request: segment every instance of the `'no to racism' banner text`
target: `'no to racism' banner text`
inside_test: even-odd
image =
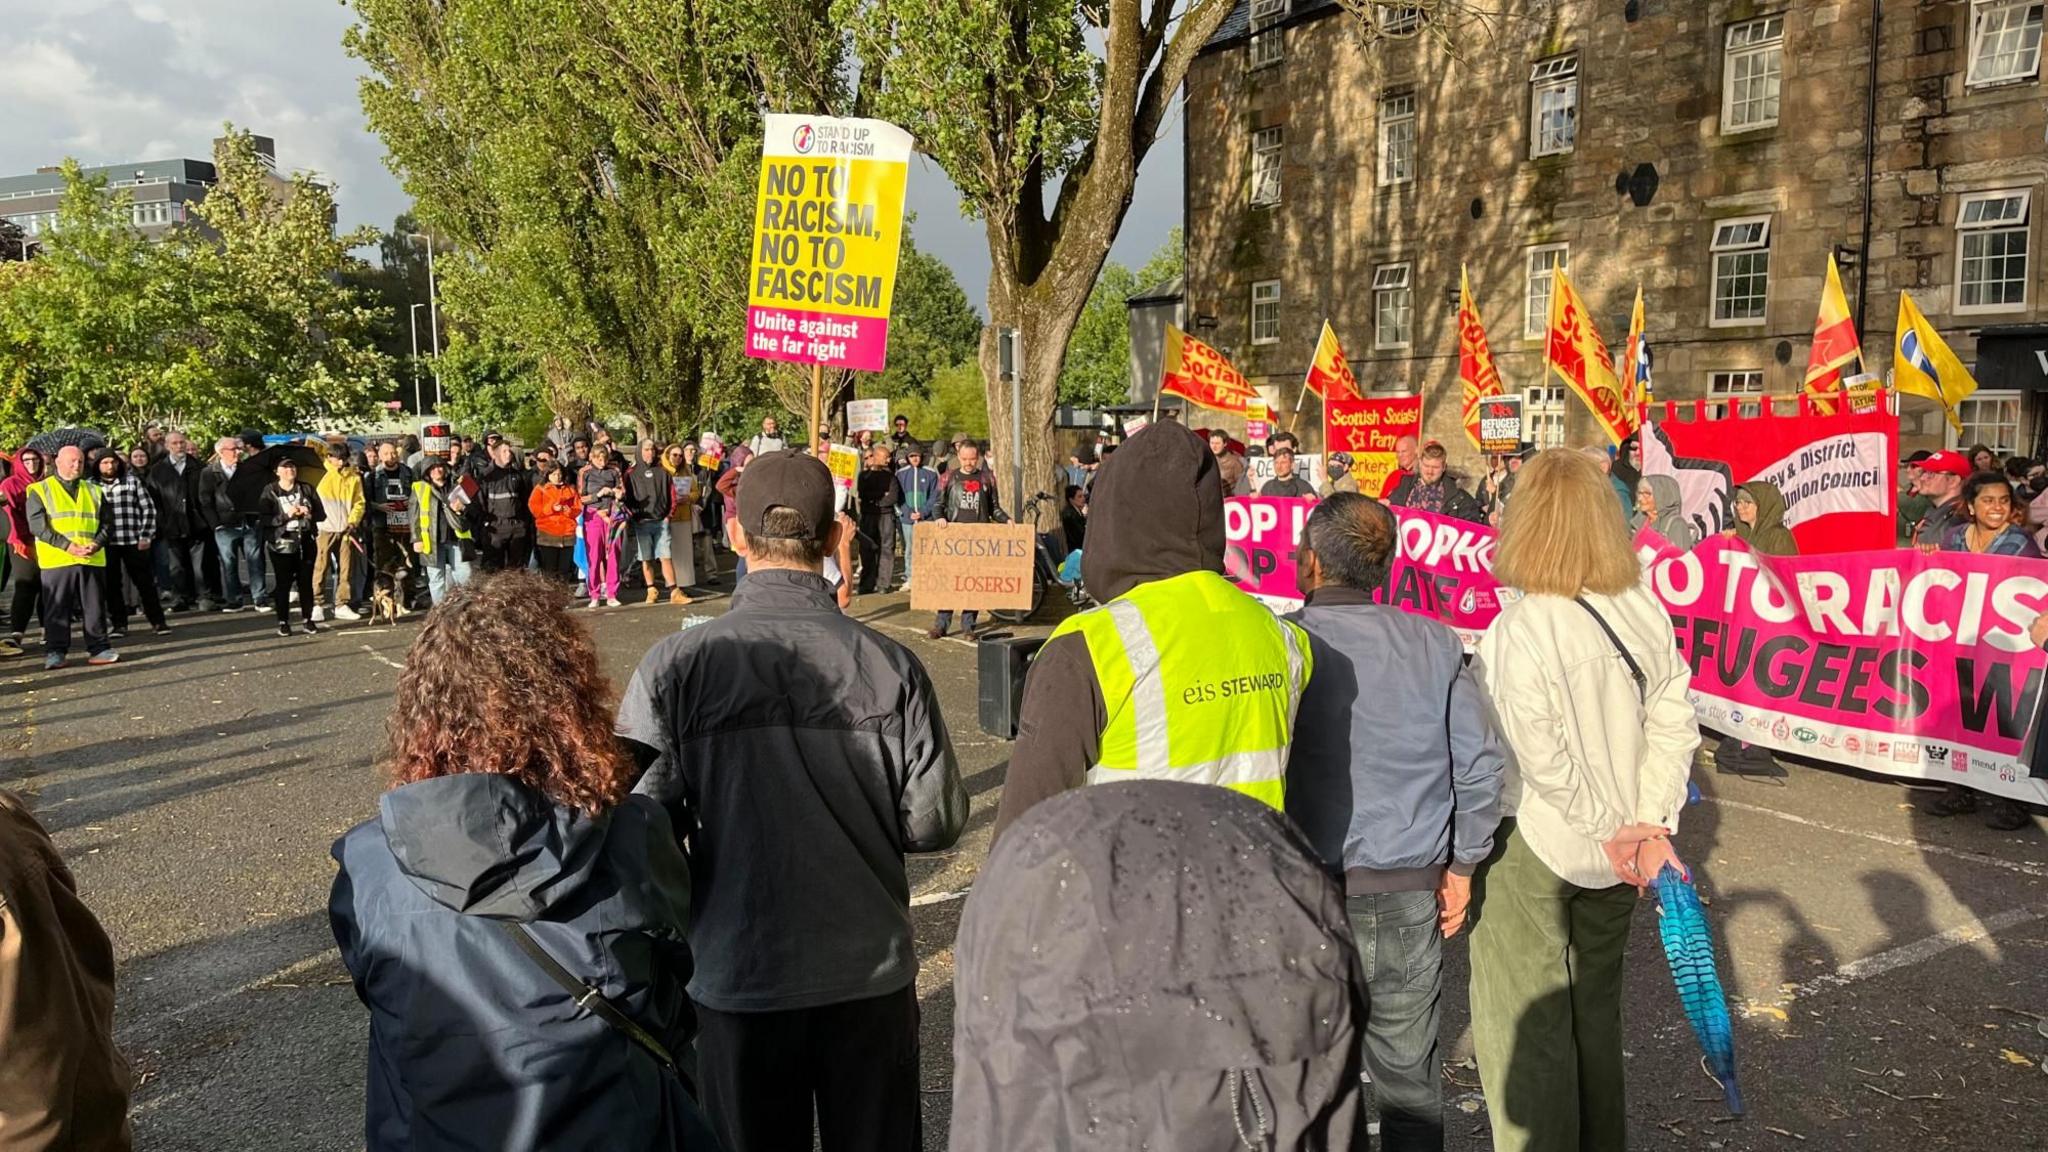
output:
[[[888,327],[902,228],[903,204],[913,137],[896,126],[875,120],[767,114],[756,208],[747,315],[746,348],[748,356],[865,371],[882,371],[886,362]]]

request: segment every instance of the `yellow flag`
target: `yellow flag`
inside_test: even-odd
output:
[[[1831,414],[1834,410],[1831,397],[1843,391],[1843,368],[1862,359],[1855,323],[1848,306],[1833,253],[1828,256],[1827,276],[1810,352],[1809,364],[1805,377],[1805,391],[1814,401],[1816,409],[1824,414]]]
[[[1619,443],[1636,429],[1637,411],[1625,404],[1612,356],[1596,330],[1569,276],[1559,268],[1553,282],[1545,357],[1549,368],[1583,400],[1611,442]]]
[[[1960,401],[1976,391],[1977,383],[1906,292],[1901,291],[1892,385],[1896,391],[1924,396],[1940,404],[1951,426],[1960,434],[1962,428],[1957,409]]]

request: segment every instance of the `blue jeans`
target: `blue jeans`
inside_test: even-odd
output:
[[[1346,908],[1367,981],[1368,1013],[1364,1052],[1381,1120],[1382,1152],[1442,1152],[1443,1132],[1439,1053],[1442,942],[1434,891],[1382,893],[1347,897]]]
[[[911,578],[913,551],[913,531],[916,523],[906,517],[898,517],[898,529],[902,544],[904,581],[906,588]]]
[[[268,598],[268,579],[262,553],[262,532],[253,525],[219,526],[214,531],[220,566],[224,607],[233,607],[248,603],[263,604]],[[240,571],[245,563],[249,573],[246,586]]]
[[[430,594],[433,604],[440,604],[451,589],[468,581],[470,577],[470,567],[459,546],[454,544],[442,544],[436,550],[435,554],[425,558]]]

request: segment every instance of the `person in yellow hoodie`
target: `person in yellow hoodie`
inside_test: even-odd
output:
[[[351,621],[360,619],[359,611],[347,601],[356,558],[354,536],[367,510],[362,475],[353,467],[346,442],[331,442],[326,447],[327,470],[315,489],[324,509],[318,536],[313,578],[316,601],[312,619],[320,623],[331,615],[336,620]],[[333,593],[328,591],[327,579],[330,568],[338,564],[338,574]]]

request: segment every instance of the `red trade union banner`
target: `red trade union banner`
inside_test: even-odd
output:
[[[1767,398],[1758,416],[1710,418],[1706,402],[1653,405],[1641,436],[1644,474],[1672,476],[1679,483],[1685,513],[1705,539],[1729,525],[1735,485],[1758,480],[1776,485],[1786,502],[1786,525],[1792,529],[1802,555],[1883,549],[1894,546],[1899,422],[1886,401],[1865,409],[1831,414],[1806,413],[1774,414]]]
[[[1636,407],[1625,401],[1610,352],[1595,328],[1566,272],[1560,268],[1554,274],[1546,352],[1547,365],[1584,401],[1611,442],[1620,443],[1634,428],[1638,415]]]
[[[1221,353],[1172,325],[1167,325],[1160,393],[1182,397],[1201,407],[1235,414],[1244,412],[1249,405],[1263,400],[1245,378]]]
[[[1422,400],[1421,396],[1378,399],[1326,400],[1324,410],[1326,453],[1347,452],[1353,456],[1353,471],[1361,492],[1378,494],[1387,476],[1399,466],[1394,452],[1395,441],[1402,435],[1420,436],[1422,424]]]
[[[1326,318],[1324,323],[1313,360],[1307,372],[1305,388],[1325,400],[1354,400],[1362,398],[1355,376],[1349,367],[1333,329]]]

